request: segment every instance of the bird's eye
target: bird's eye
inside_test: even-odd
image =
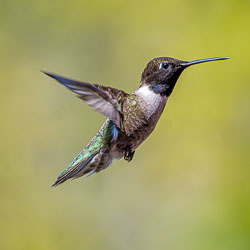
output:
[[[168,63],[164,62],[162,63],[161,64],[161,68],[166,69],[164,70],[168,69],[169,65]]]

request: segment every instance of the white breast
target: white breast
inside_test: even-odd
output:
[[[155,117],[156,121],[157,122],[163,111],[166,104],[168,98],[166,96],[162,96],[159,94],[154,93],[150,88],[149,90],[149,86],[144,86],[142,87],[141,87],[135,91],[135,94],[139,96],[141,101],[141,106],[144,112],[148,119]]]

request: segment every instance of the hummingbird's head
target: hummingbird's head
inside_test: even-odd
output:
[[[195,64],[212,61],[230,59],[227,57],[222,57],[203,59],[191,61],[184,61],[173,58],[167,57],[158,57],[150,60],[143,72],[141,78],[141,86],[148,86],[156,93],[163,95],[170,96],[175,84],[183,70],[188,67]]]

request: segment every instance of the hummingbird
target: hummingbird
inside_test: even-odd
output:
[[[121,90],[92,83],[89,83],[71,79],[53,73],[41,71],[57,81],[73,92],[77,94],[79,98],[86,102],[90,106],[103,115],[108,118],[97,133],[89,143],[73,160],[70,164],[58,177],[52,187],[59,185],[69,179],[75,179],[85,175],[89,176],[100,171],[105,169],[112,164],[113,160],[118,160],[122,158],[129,162],[133,159],[135,151],[153,131],[160,117],[180,75],[188,67],[196,64],[213,61],[229,59],[229,57],[219,57],[188,61],[184,61],[169,57],[158,57],[149,61],[141,75],[140,86],[131,94],[125,92]]]

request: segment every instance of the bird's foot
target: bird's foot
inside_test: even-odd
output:
[[[126,146],[125,149],[124,159],[129,162],[132,160],[134,155],[135,151],[132,151],[130,146]]]

